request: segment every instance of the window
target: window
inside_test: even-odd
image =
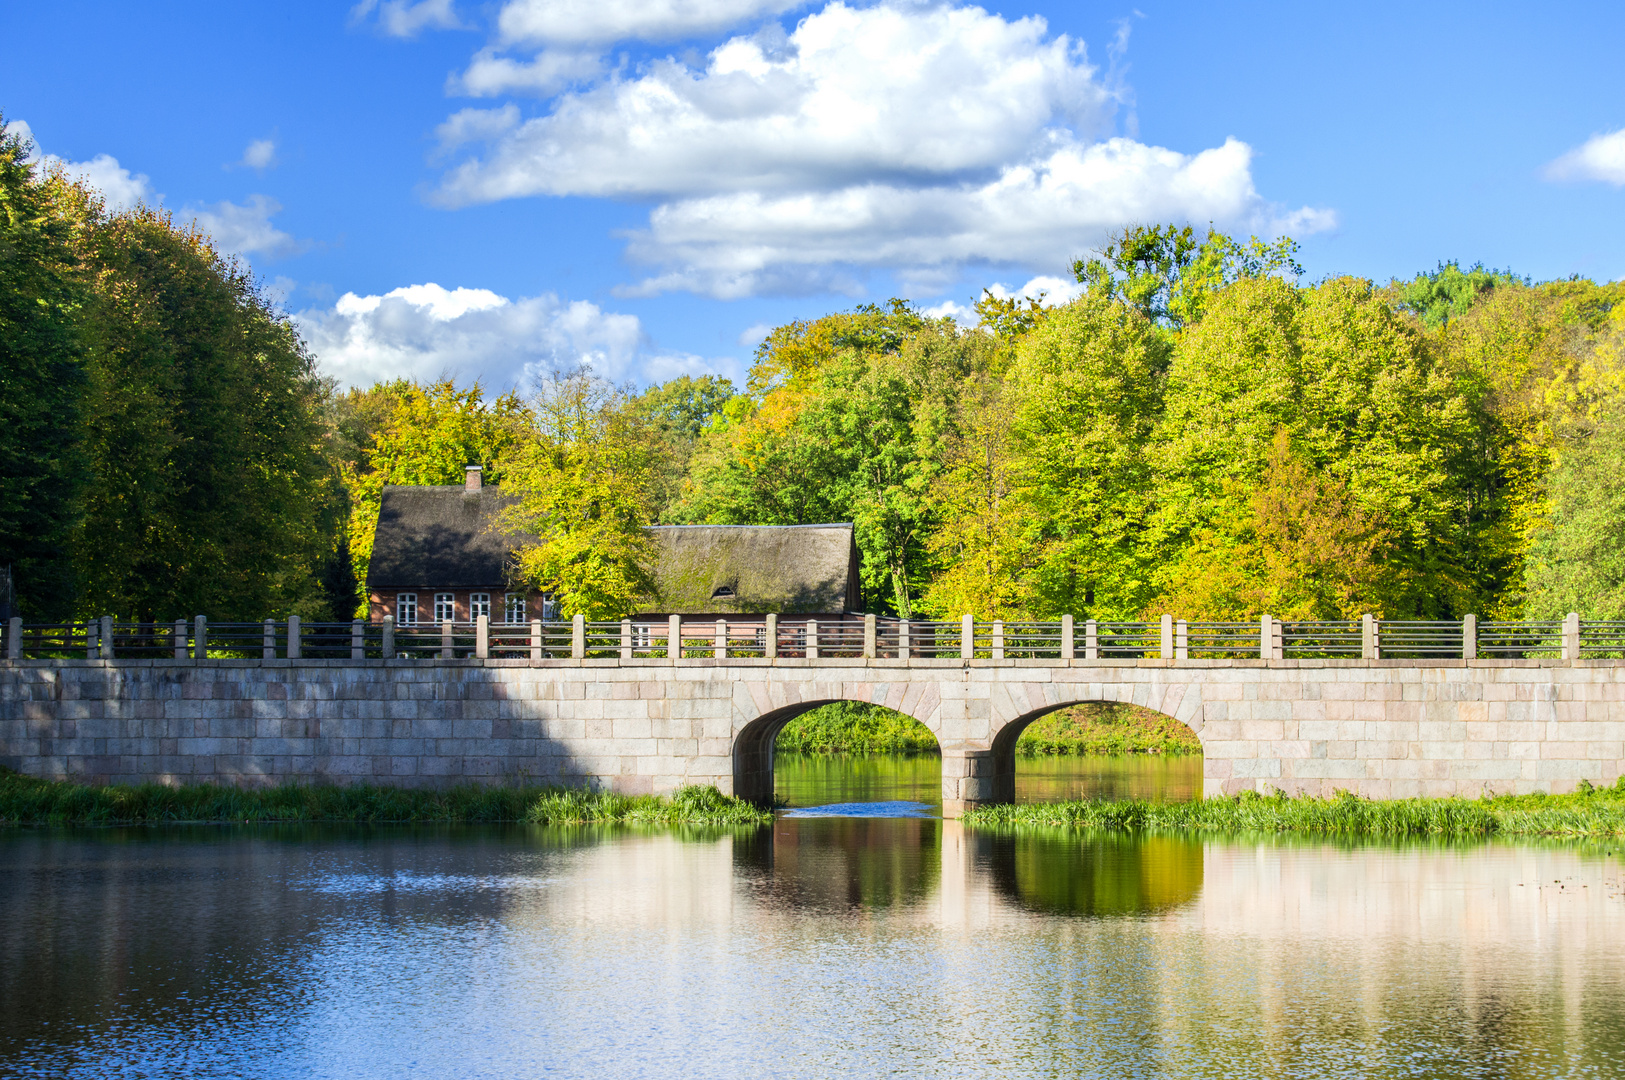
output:
[[[471,593],[469,604],[469,622],[476,622],[482,615],[489,620],[491,610],[490,597],[489,593]]]
[[[434,616],[436,624],[453,621],[455,616],[454,593],[436,593],[434,604]]]
[[[399,593],[396,599],[396,620],[398,626],[411,626],[417,624],[417,595],[413,593]]]
[[[505,595],[504,622],[510,624],[524,624],[527,620],[526,594],[520,592],[510,592]]]
[[[543,621],[555,621],[559,618],[557,598],[552,593],[544,593],[541,598],[542,614]]]

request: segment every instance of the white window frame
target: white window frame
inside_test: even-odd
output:
[[[396,614],[396,625],[401,626],[413,626],[417,624],[418,610],[417,593],[398,593],[395,600]]]
[[[450,621],[455,621],[455,594],[448,592],[434,594],[434,604],[435,626]]]
[[[477,622],[478,618],[483,614],[489,621],[491,605],[489,593],[471,593],[469,599],[469,623]]]
[[[541,599],[541,617],[544,622],[558,621],[559,617],[557,597],[551,593],[543,593]]]
[[[504,617],[504,623],[510,625],[521,625],[527,622],[528,609],[525,592],[509,592],[505,594]]]

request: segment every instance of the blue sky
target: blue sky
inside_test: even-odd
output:
[[[1480,262],[1540,278],[1625,276],[1625,5],[1609,4],[1063,4],[792,3],[784,0],[374,0],[360,4],[56,3],[4,7],[0,110],[28,127],[40,151],[100,185],[114,205],[142,198],[199,220],[282,296],[327,370],[347,383],[448,374],[504,387],[585,358],[603,375],[643,383],[700,370],[739,376],[765,327],[901,294],[938,313],[965,309],[984,286],[1065,292],[1068,263],[1125,222],[1173,220],[1300,239],[1308,275],[1409,276],[1444,259]]]

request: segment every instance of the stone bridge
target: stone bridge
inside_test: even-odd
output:
[[[704,660],[28,660],[0,662],[0,764],[32,775],[103,783],[211,781],[250,785],[297,779],[422,785],[519,780],[594,783],[626,792],[658,792],[697,782],[758,800],[772,797],[774,737],[788,720],[822,703],[852,701],[880,703],[920,720],[940,741],[945,812],[1013,797],[1016,738],[1033,719],[1080,702],[1131,702],[1181,720],[1202,740],[1207,793],[1274,789],[1322,794],[1341,789],[1375,797],[1571,790],[1581,779],[1609,783],[1625,769],[1625,672],[1615,661],[1471,660],[993,660],[780,658]]]

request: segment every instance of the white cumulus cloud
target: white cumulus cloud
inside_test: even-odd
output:
[[[497,54],[495,50],[485,49],[478,53],[465,71],[448,78],[447,92],[473,97],[487,97],[513,93],[549,97],[572,85],[589,81],[603,74],[603,61],[597,53],[547,49],[526,62]]]
[[[1559,157],[1546,167],[1546,176],[1553,180],[1601,181],[1616,186],[1625,186],[1625,129],[1594,136],[1579,147]]]
[[[382,0],[362,0],[352,8],[350,15],[352,23],[360,23],[376,15],[377,24],[382,31],[391,36],[409,38],[426,29],[459,29],[462,24],[455,11],[453,0]]]
[[[310,246],[272,225],[271,218],[282,210],[282,204],[267,195],[250,195],[245,204],[236,204],[228,201],[184,209],[179,216],[193,218],[200,228],[211,236],[220,251],[244,256],[259,255],[274,259],[300,254]]]
[[[783,13],[801,5],[806,0],[510,0],[498,14],[498,28],[507,41],[559,45],[604,45],[624,40],[669,41],[722,32],[754,18]]]
[[[1092,130],[1106,120],[1108,101],[1080,50],[1065,36],[1045,41],[1046,24],[1038,17],[1008,21],[975,7],[853,9],[838,1],[800,23],[779,56],[753,38],[734,38],[712,52],[702,72],[670,60],[655,63],[646,74],[559,97],[551,113],[528,121],[502,137],[485,158],[467,161],[445,177],[440,196],[453,205],[532,195],[647,197],[739,191],[821,189],[862,179],[918,183],[998,168],[1058,136],[1057,124]]]
[[[1083,286],[1074,279],[1057,277],[1050,275],[1041,275],[1033,277],[1017,289],[996,281],[986,287],[988,292],[998,299],[1037,299],[1045,307],[1056,307],[1067,303],[1082,294]],[[930,318],[952,317],[963,326],[976,326],[980,320],[975,310],[974,302],[962,304],[952,300],[946,300],[936,305],[922,309],[922,314]]]
[[[1059,268],[1129,222],[1172,220],[1300,236],[1336,225],[1329,210],[1283,208],[1262,198],[1251,179],[1252,148],[1238,140],[1190,154],[1116,137],[1102,140],[1123,92],[1097,76],[1079,41],[1053,35],[1038,16],[1011,20],[974,6],[886,4],[860,9],[835,0],[784,35],[735,36],[713,50],[698,69],[670,58],[556,97],[548,113],[522,121],[513,110],[464,110],[443,125],[443,147],[484,144],[445,174],[437,198],[451,206],[530,196],[586,196],[653,201],[647,227],[626,233],[628,257],[652,270],[624,296],[684,289],[725,299],[765,293],[862,292],[866,272],[893,269],[913,293],[941,291],[969,264],[1012,265],[1039,272]]]
[[[963,265],[1010,263],[1033,267],[1063,267],[1126,222],[1176,220],[1213,221],[1264,233],[1282,232],[1289,224],[1299,236],[1333,226],[1336,218],[1326,211],[1285,212],[1263,201],[1252,183],[1249,146],[1236,140],[1192,156],[1119,138],[1097,144],[1064,146],[1036,164],[1009,166],[988,182],[916,187],[872,183],[819,192],[779,195],[747,193],[678,201],[660,206],[651,215],[649,227],[630,236],[629,254],[638,261],[672,268],[622,291],[633,296],[683,289],[731,299],[762,292],[850,291],[850,268],[894,268],[923,285],[952,279]]]
[[[331,308],[303,310],[293,317],[326,373],[348,386],[362,386],[393,378],[434,379],[446,374],[463,382],[478,380],[496,389],[529,388],[536,378],[557,367],[585,363],[610,380],[659,381],[678,375],[720,370],[733,375],[734,360],[710,361],[692,355],[664,353],[649,348],[637,316],[607,312],[587,301],[566,301],[551,293],[513,300],[486,289],[452,288],[428,283],[398,288],[382,295],[343,294]]]
[[[276,144],[274,140],[269,138],[250,141],[238,165],[261,171],[271,167],[276,163]]]

